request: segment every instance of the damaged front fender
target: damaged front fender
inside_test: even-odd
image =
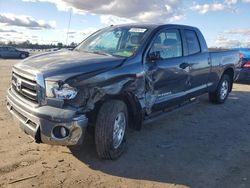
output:
[[[85,77],[80,75],[68,80],[72,86],[78,88],[78,93],[77,97],[73,100],[67,101],[68,104],[75,106],[81,109],[81,113],[96,113],[95,109],[97,108],[97,104],[104,102],[108,98],[118,98],[122,100],[127,103],[128,108],[134,116],[138,116],[139,121],[134,119],[133,123],[136,121],[141,122],[144,113],[145,103],[145,80],[143,66],[138,63],[128,63],[108,71],[97,74],[86,79],[80,79]]]

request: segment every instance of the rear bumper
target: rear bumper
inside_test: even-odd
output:
[[[239,77],[238,75],[237,81],[250,81],[250,69],[242,68],[238,70],[238,71]]]
[[[77,115],[76,110],[72,109],[65,109],[57,108],[49,106],[32,106],[19,99],[17,95],[9,88],[7,96],[7,107],[13,116],[15,121],[19,125],[22,130],[33,138],[36,142],[40,142],[53,145],[77,145],[82,143],[85,134],[85,130],[88,124],[88,120],[85,115]],[[66,137],[58,136],[58,131],[54,131],[61,127],[65,128],[67,131]]]

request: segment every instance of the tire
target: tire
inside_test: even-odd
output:
[[[126,129],[128,126],[128,113],[126,104],[124,102],[117,100],[112,100],[105,102],[101,107],[98,113],[95,129],[95,141],[97,153],[100,159],[110,159],[114,160],[120,157],[121,155],[124,151],[126,147]],[[113,133],[116,126],[117,134]],[[122,134],[122,130],[123,128],[123,132]]]
[[[232,85],[229,75],[225,74],[224,74],[221,79],[219,83],[215,92],[213,92],[209,93],[209,98],[210,102],[218,104],[223,104],[227,99],[229,94],[231,83]]]
[[[23,59],[25,59],[27,57],[26,54],[20,54],[20,58]]]

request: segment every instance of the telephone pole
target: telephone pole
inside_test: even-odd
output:
[[[70,15],[68,25],[66,39],[66,47],[68,44],[68,36],[71,22],[72,12],[72,8],[70,8]]]

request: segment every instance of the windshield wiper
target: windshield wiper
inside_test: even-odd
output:
[[[82,52],[88,53],[92,53],[102,55],[109,56],[113,56],[111,54],[100,51],[92,51],[82,50]],[[78,49],[76,50],[75,48],[76,51],[81,51]]]
[[[93,53],[101,55],[112,56],[111,54],[100,51],[90,51]]]

